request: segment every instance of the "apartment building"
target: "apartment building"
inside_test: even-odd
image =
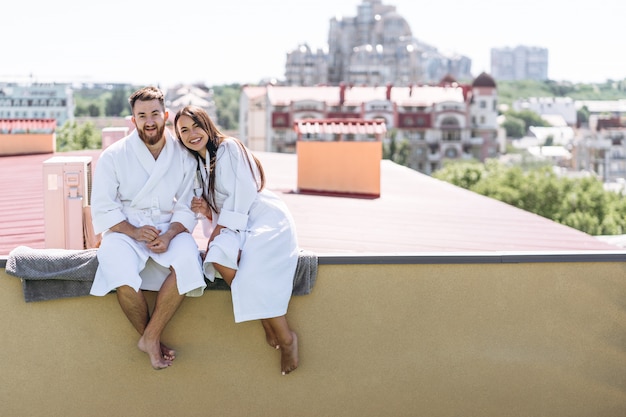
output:
[[[491,75],[495,80],[500,81],[535,80],[542,81],[548,79],[548,48],[520,45],[515,47],[491,48]]]
[[[606,183],[617,182],[622,182],[622,188],[626,177],[626,100],[590,100],[576,101],[576,109],[585,108],[589,115],[589,124],[578,130],[574,143],[576,167],[579,170],[585,170],[595,173]]]
[[[541,116],[551,123],[553,126],[557,126],[557,120],[561,120],[566,126],[575,126],[577,123],[577,110],[575,101],[569,97],[530,97],[515,100],[512,105],[514,111],[518,111],[529,110]]]
[[[9,82],[0,82],[0,119],[13,120],[17,119],[26,120],[46,120],[55,119],[57,126],[61,126],[68,120],[73,120],[74,109],[73,92],[70,84],[61,83]]]

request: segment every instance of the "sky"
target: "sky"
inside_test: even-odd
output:
[[[76,0],[17,0],[3,3],[0,30],[0,81],[28,80],[42,82],[120,82],[142,85],[155,84],[165,87],[176,84],[201,82],[211,85],[256,83],[264,79],[283,79],[286,54],[306,42],[313,50],[327,47],[329,22],[334,16],[355,17],[361,0],[237,0],[193,2],[189,1],[135,0],[80,1]],[[548,78],[559,81],[594,82],[626,78],[626,37],[624,19],[626,4],[623,0],[568,1],[544,0],[449,0],[443,1],[383,0],[383,4],[396,6],[396,11],[408,21],[414,37],[448,54],[462,54],[472,59],[472,73],[490,72],[490,49],[523,45],[547,48],[549,52]]]

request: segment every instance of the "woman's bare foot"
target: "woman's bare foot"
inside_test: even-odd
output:
[[[138,344],[138,348],[142,351],[148,354],[150,360],[153,368],[157,370],[163,369],[168,367],[172,365],[172,359],[166,359],[162,351],[162,347],[159,341],[150,341],[146,339],[145,335],[140,338]]]
[[[281,365],[282,375],[286,375],[295,370],[298,366],[299,361],[298,352],[298,341],[296,333],[292,331],[292,339],[291,343],[284,343],[280,346],[281,352]]]
[[[262,318],[261,322],[265,331],[266,339],[267,343],[273,348],[275,349],[279,349],[280,347],[278,340],[270,324],[267,320],[263,319]]]

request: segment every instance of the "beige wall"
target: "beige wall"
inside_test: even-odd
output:
[[[23,134],[0,134],[0,156],[15,155],[53,153],[56,149],[56,137],[55,133],[41,133],[37,134],[33,133],[30,134],[27,133]]]
[[[290,376],[279,375],[279,354],[266,345],[259,322],[233,324],[229,292],[212,291],[197,299],[187,299],[167,330],[164,339],[178,349],[179,355],[171,369],[152,371],[146,356],[135,348],[137,336],[122,314],[113,295],[28,303],[23,300],[20,281],[0,270],[0,329],[3,359],[0,374],[0,415],[5,416],[232,416],[426,416],[623,417],[626,413],[626,265],[620,262],[423,265],[320,265],[317,283],[311,295],[293,298],[290,310],[291,322],[300,335],[301,367]]]

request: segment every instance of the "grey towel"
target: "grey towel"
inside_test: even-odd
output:
[[[76,250],[60,249],[34,249],[24,246],[19,246],[10,252],[6,264],[6,273],[21,279],[26,302],[50,300],[60,298],[84,296],[89,294],[98,265],[97,255],[97,249]],[[298,262],[294,278],[293,295],[305,295],[310,293],[316,281],[318,264],[317,257],[314,253],[302,249],[299,253]],[[212,283],[207,280],[207,289],[229,290],[228,286],[222,279]]]
[[[297,296],[310,294],[317,278],[318,258],[315,253],[302,249],[299,250],[298,259],[296,270],[294,274],[293,289],[292,294]],[[214,283],[206,280],[207,286],[206,290],[230,290],[230,288],[223,279],[215,279]],[[204,255],[203,251],[200,255]]]
[[[294,280],[293,295],[305,295],[310,294],[317,278],[318,260],[317,255],[312,252],[301,249],[299,253],[298,261],[295,273]]]
[[[34,249],[24,246],[19,246],[10,252],[7,259],[6,268],[7,274],[21,278],[24,295],[26,302],[49,300],[53,299],[88,295],[98,266],[98,261],[96,255],[97,249],[78,250],[56,249]]]

